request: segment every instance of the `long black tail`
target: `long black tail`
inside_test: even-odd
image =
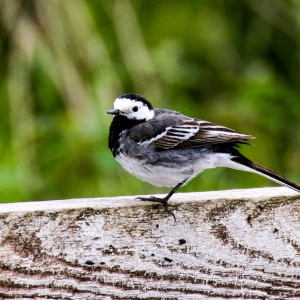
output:
[[[300,185],[299,185],[292,181],[260,165],[253,162],[245,157],[241,154],[239,152],[239,156],[232,157],[231,160],[238,163],[248,167],[253,170],[253,172],[257,173],[279,184],[283,185],[292,189],[300,193]]]

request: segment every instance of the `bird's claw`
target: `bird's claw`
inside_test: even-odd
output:
[[[172,215],[176,224],[176,218],[174,214],[169,208],[168,202],[168,198],[158,198],[154,196],[152,196],[148,198],[142,197],[138,197],[134,199],[142,201],[147,202],[145,201],[159,203],[163,204],[166,213],[169,213],[167,214]]]
[[[164,202],[164,199],[159,198],[152,196],[148,198],[140,197],[134,198],[137,200],[143,201],[146,202],[146,201],[151,202],[155,202],[164,204],[165,200]]]

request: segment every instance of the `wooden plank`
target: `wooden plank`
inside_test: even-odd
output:
[[[163,212],[157,205],[137,201],[132,197],[63,200],[6,204],[0,205],[0,299],[300,299],[300,195],[286,188],[271,188],[198,193],[176,194],[171,202],[177,221]]]

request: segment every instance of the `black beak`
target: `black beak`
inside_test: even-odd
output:
[[[108,110],[107,113],[110,114],[115,115],[119,115],[120,113],[121,112],[117,109],[110,109],[112,110]]]

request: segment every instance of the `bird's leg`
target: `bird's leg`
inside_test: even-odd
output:
[[[175,215],[173,213],[169,208],[168,201],[175,192],[184,184],[186,180],[176,185],[170,192],[166,197],[162,198],[158,198],[154,196],[152,196],[148,198],[140,197],[135,198],[142,201],[146,201],[159,203],[163,204],[163,205],[165,209],[165,213],[166,212],[174,217],[175,221],[176,221]]]

